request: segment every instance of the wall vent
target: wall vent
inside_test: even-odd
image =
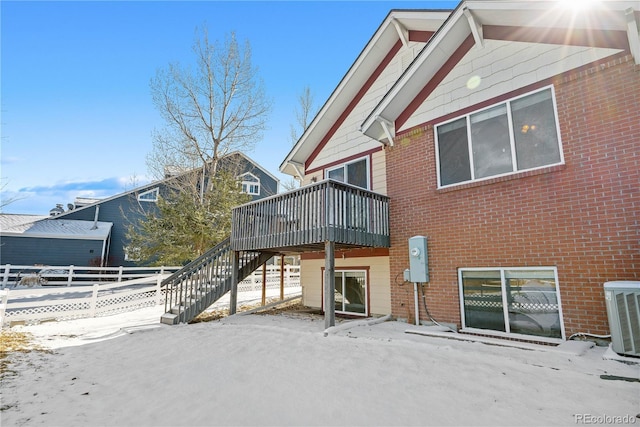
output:
[[[611,346],[613,351],[621,355],[636,356],[640,357],[640,281],[616,281],[614,282],[606,282],[604,285],[605,299],[611,335]]]

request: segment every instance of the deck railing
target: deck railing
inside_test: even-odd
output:
[[[231,246],[235,251],[246,250],[298,251],[305,247],[322,249],[322,244],[327,241],[335,242],[338,246],[381,247],[389,247],[389,197],[361,188],[333,180],[325,180],[290,192],[276,195],[237,207],[233,211]]]

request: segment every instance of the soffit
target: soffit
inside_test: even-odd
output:
[[[528,27],[556,29],[615,31],[627,31],[627,19],[624,11],[638,6],[638,1],[608,1],[594,4],[594,8],[573,9],[566,6],[564,2],[536,0],[537,1],[468,1],[460,3],[440,29],[429,41],[416,59],[367,117],[361,127],[361,131],[367,135],[380,141],[385,141],[385,132],[380,120],[393,124],[417,96],[434,77],[467,38],[472,36],[471,19],[477,26]]]

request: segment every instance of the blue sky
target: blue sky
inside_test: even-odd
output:
[[[145,1],[79,2],[17,2],[4,0],[0,2],[1,22],[1,159],[2,200],[19,199],[2,208],[4,213],[46,214],[58,203],[65,205],[78,197],[109,197],[148,181],[145,159],[152,146],[152,131],[164,126],[151,101],[149,82],[157,70],[175,61],[187,66],[192,61],[191,48],[197,27],[207,26],[211,40],[222,40],[232,30],[240,41],[248,40],[252,49],[252,60],[265,84],[267,94],[274,102],[267,131],[249,156],[284,182],[289,178],[279,173],[278,167],[290,149],[290,125],[294,123],[298,96],[308,84],[318,108],[325,102],[391,9],[453,9],[457,1],[339,1],[309,2],[299,1],[257,2],[237,1],[155,2]]]

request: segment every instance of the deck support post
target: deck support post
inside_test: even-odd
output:
[[[283,253],[280,257],[280,301],[284,300],[284,283],[285,263],[285,257]]]
[[[264,306],[266,305],[266,297],[267,277],[267,263],[265,262],[262,266],[262,288],[261,301],[261,305]]]
[[[335,326],[335,242],[331,241],[325,241],[325,270],[324,303],[324,307],[325,329],[330,327]]]
[[[239,251],[230,251],[231,275],[230,303],[229,314],[232,315],[236,313],[237,309],[238,288],[239,268]]]

